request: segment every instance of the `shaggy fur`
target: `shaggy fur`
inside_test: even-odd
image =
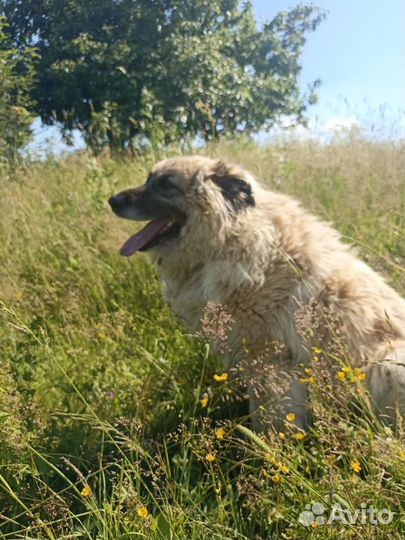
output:
[[[281,394],[265,381],[260,390],[254,381],[270,378],[277,382],[277,373],[294,373],[294,367],[311,359],[311,345],[327,350],[338,337],[353,366],[363,370],[378,413],[394,425],[397,409],[405,413],[405,303],[383,278],[357,258],[351,247],[342,243],[337,232],[328,225],[308,213],[291,197],[267,190],[254,179],[250,173],[238,166],[200,156],[187,156],[163,161],[157,164],[151,174],[155,182],[164,177],[176,185],[179,190],[170,197],[170,208],[184,217],[179,235],[172,239],[157,244],[150,251],[164,286],[165,295],[174,312],[192,329],[198,328],[207,303],[225,305],[232,319],[224,361],[225,370],[241,364],[249,392],[251,409],[254,425],[260,427],[265,416],[283,418],[287,412],[295,412],[297,425],[304,428],[310,423],[310,415],[306,403],[306,386],[292,379]]]

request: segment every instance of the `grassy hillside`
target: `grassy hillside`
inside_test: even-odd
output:
[[[159,285],[146,256],[142,254],[128,260],[118,256],[118,249],[135,225],[116,219],[105,202],[114,191],[143,182],[153,162],[160,157],[150,154],[137,159],[120,161],[83,155],[58,161],[30,164],[12,174],[1,172],[0,227],[1,290],[0,353],[0,538],[154,539],[377,538],[404,538],[405,458],[402,439],[368,417],[357,418],[346,404],[354,394],[366,404],[363,385],[344,381],[334,397],[320,383],[328,353],[313,351],[319,363],[311,389],[315,420],[314,429],[300,441],[288,420],[284,434],[259,438],[249,430],[245,400],[229,381],[217,382],[212,376],[222,372],[220,362],[210,354],[208,345],[183,332],[161,299]],[[204,151],[242,163],[271,187],[294,195],[309,209],[333,223],[347,239],[357,245],[362,258],[381,272],[396,289],[404,293],[403,144],[373,143],[351,136],[324,146],[310,142],[291,141],[263,147],[247,142],[219,144]],[[307,504],[322,503],[328,513],[335,502],[352,511],[363,503],[395,513],[390,524],[299,524],[298,517]]]

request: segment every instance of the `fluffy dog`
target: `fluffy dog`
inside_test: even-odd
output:
[[[118,193],[108,201],[119,217],[149,222],[143,229],[128,240],[121,249],[121,255],[129,256],[138,251],[149,251],[163,283],[166,297],[175,313],[191,328],[198,328],[207,305],[219,304],[226,307],[232,320],[228,333],[224,363],[227,370],[243,364],[243,376],[247,384],[254,427],[260,428],[266,418],[276,415],[280,422],[286,413],[294,413],[297,425],[305,429],[310,422],[305,385],[292,376],[282,392],[277,391],[277,373],[293,373],[297,366],[309,362],[313,345],[325,350],[338,341],[350,357],[352,366],[365,374],[369,390],[378,414],[394,425],[398,410],[405,413],[405,303],[383,278],[358,259],[350,246],[342,243],[337,232],[328,225],[303,210],[297,201],[288,196],[267,190],[254,179],[250,173],[238,166],[200,156],[186,156],[162,161],[155,166],[143,186]],[[311,330],[305,333],[305,323]]]

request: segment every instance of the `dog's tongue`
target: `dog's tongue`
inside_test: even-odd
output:
[[[130,256],[141,249],[157,235],[166,225],[168,221],[166,220],[156,220],[150,222],[139,232],[129,238],[120,249],[120,254],[123,256]]]

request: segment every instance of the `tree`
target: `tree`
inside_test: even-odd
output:
[[[307,97],[300,96],[297,78],[301,68],[299,60],[307,32],[315,30],[324,15],[313,6],[300,6],[280,14],[259,30],[249,1],[242,4],[237,0],[85,0],[0,0],[0,4],[9,22],[12,39],[20,50],[35,45],[40,55],[37,67],[38,81],[32,93],[42,120],[48,124],[61,123],[66,136],[74,127],[80,130],[90,146],[97,150],[107,143],[113,148],[125,148],[143,140],[168,142],[172,140],[198,136],[205,140],[225,134],[230,135],[243,131],[248,133],[273,124],[281,114],[302,121],[307,104],[314,100],[313,85]]]
[[[12,47],[6,35],[7,26],[4,20],[0,16],[0,134],[0,161],[13,162],[18,158],[19,151],[29,140],[31,135],[30,126],[34,118],[30,109],[34,106],[29,96],[33,81],[33,59],[36,52],[32,49],[18,50]]]

